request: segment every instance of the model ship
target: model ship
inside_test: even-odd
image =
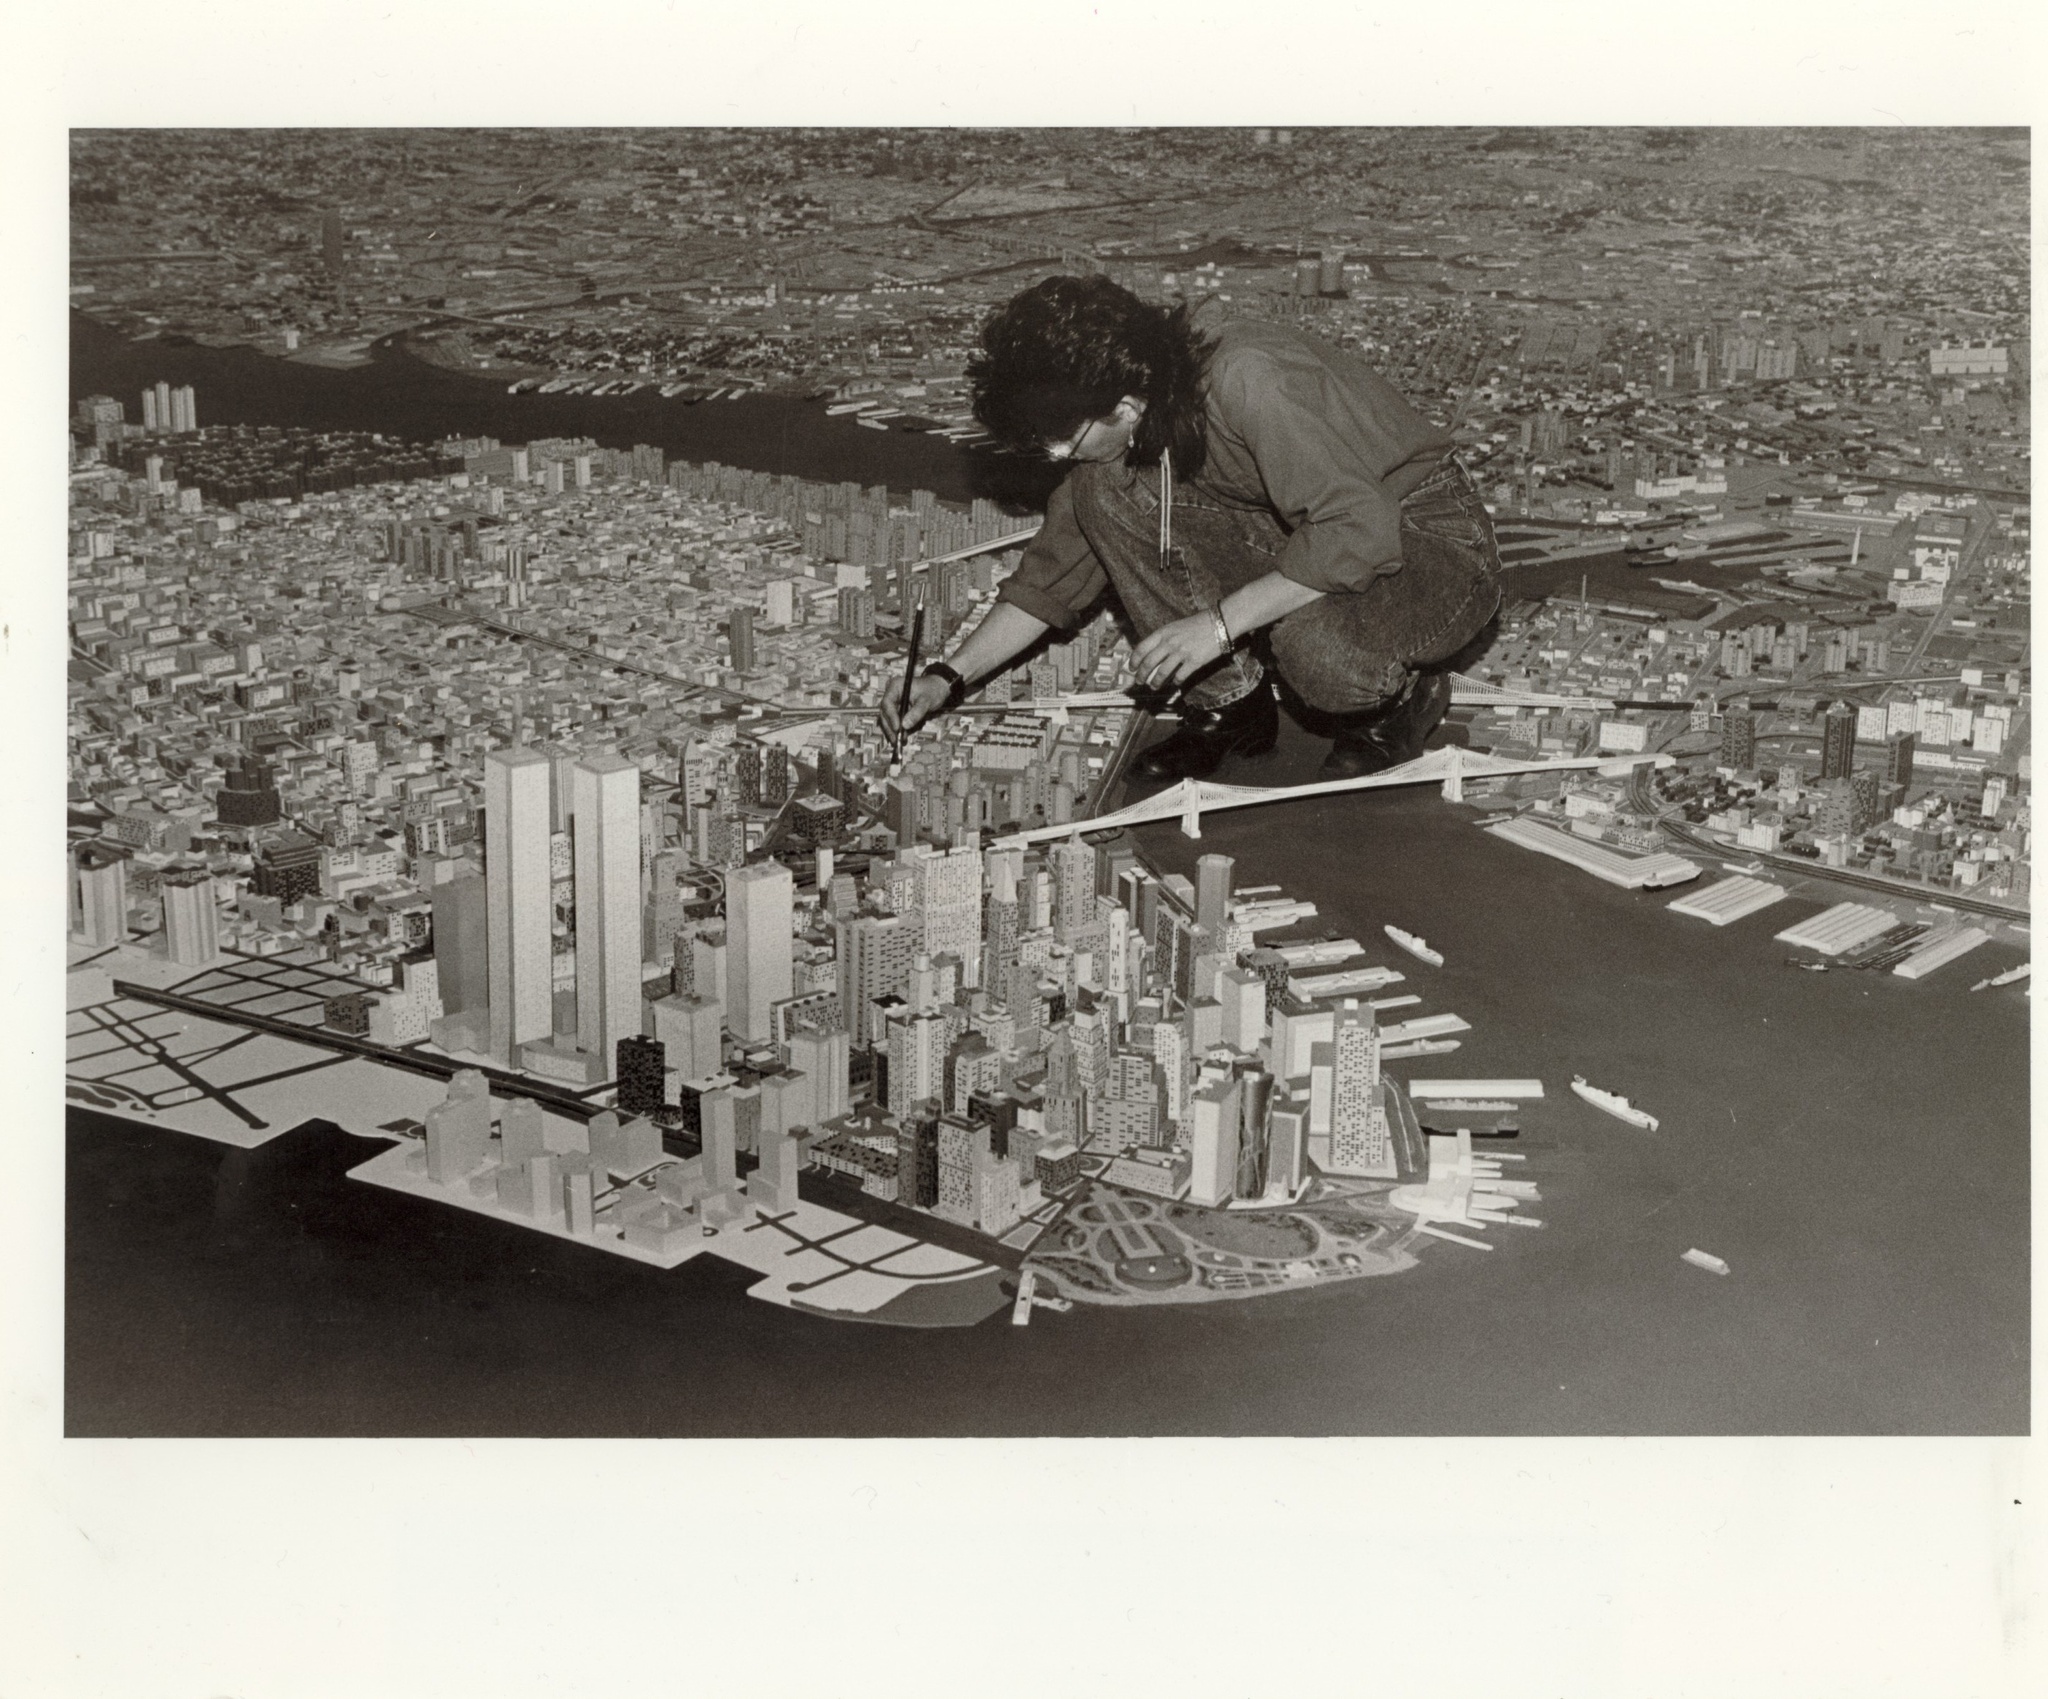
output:
[[[1632,1125],[1655,1132],[1659,1126],[1657,1118],[1631,1105],[1627,1097],[1589,1085],[1583,1076],[1575,1075],[1571,1082],[1571,1089],[1583,1099],[1607,1113]]]
[[[1444,958],[1440,953],[1430,948],[1423,938],[1388,924],[1383,929],[1388,937],[1401,948],[1431,966],[1442,967]]]
[[[1425,1056],[1447,1054],[1461,1048],[1462,1040],[1422,1038],[1402,1041],[1387,1045],[1381,1051],[1384,1060],[1402,1060]]]

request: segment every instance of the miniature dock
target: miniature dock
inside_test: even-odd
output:
[[[1842,902],[1776,934],[1777,941],[1815,950],[1825,956],[1838,956],[1874,940],[1897,925],[1897,918],[1890,909],[1854,902]]]
[[[1605,881],[1628,889],[1651,888],[1682,883],[1698,877],[1701,870],[1696,863],[1669,852],[1640,856],[1624,854],[1587,839],[1520,817],[1484,828],[1491,835],[1573,865]]]
[[[1768,881],[1738,875],[1672,901],[1667,907],[1674,913],[1705,920],[1719,928],[1775,904],[1787,895],[1784,888]]]

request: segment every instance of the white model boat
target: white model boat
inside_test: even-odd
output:
[[[1027,1268],[1020,1272],[1013,1308],[1012,1323],[1016,1326],[1028,1325],[1033,1305],[1036,1282],[1035,1270]]]
[[[1412,1059],[1418,1057],[1451,1053],[1460,1048],[1462,1041],[1455,1039],[1423,1039],[1401,1041],[1386,1045],[1382,1049],[1382,1059],[1388,1061]]]
[[[1633,1106],[1626,1097],[1589,1085],[1583,1076],[1575,1075],[1571,1082],[1571,1089],[1583,1099],[1607,1113],[1630,1124],[1649,1131],[1657,1131],[1659,1124],[1657,1118]]]
[[[1442,967],[1444,958],[1440,953],[1430,948],[1423,938],[1388,924],[1383,929],[1388,937],[1401,948],[1429,965]]]

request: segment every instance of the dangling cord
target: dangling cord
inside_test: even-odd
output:
[[[1163,449],[1159,471],[1159,521],[1158,544],[1159,563],[1163,581],[1172,583],[1172,514],[1174,485],[1170,449]],[[1180,701],[1182,693],[1182,685],[1175,684],[1171,700]]]
[[[1160,482],[1159,559],[1162,570],[1169,565],[1172,546],[1172,513],[1174,486],[1170,449],[1162,451],[1160,465]]]

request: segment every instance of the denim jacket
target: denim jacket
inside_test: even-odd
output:
[[[1291,533],[1276,565],[1280,572],[1319,592],[1355,591],[1401,565],[1400,501],[1440,463],[1453,439],[1418,413],[1377,371],[1316,337],[1286,327],[1235,320],[1221,327],[1205,378],[1207,462],[1192,487],[1214,502],[1271,511]],[[1059,630],[1074,629],[1108,582],[1077,521],[1068,480],[1063,480],[1049,500],[1045,523],[999,596]]]

